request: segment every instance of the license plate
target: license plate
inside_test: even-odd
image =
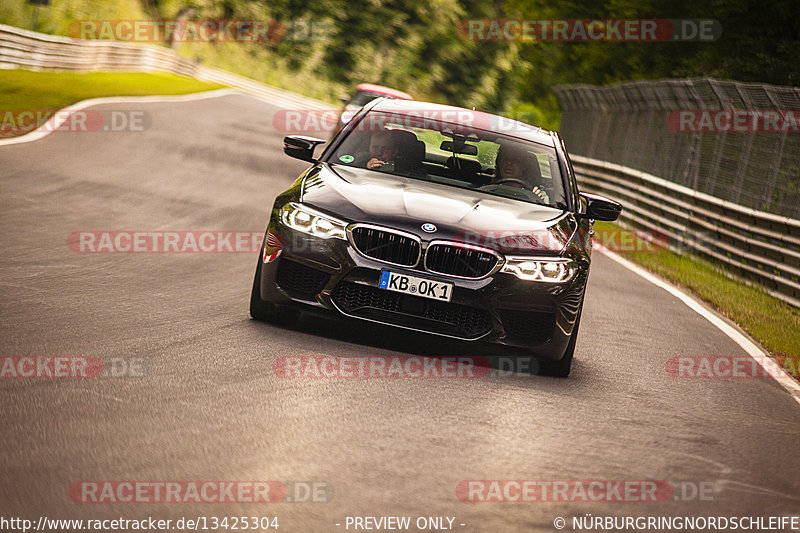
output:
[[[437,300],[449,302],[452,296],[453,284],[429,280],[383,270],[380,277],[379,288],[406,294],[424,297]]]

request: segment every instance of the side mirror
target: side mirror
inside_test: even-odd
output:
[[[618,203],[599,195],[587,193],[580,193],[580,196],[586,200],[588,205],[585,214],[579,215],[583,218],[593,219],[603,221],[613,221],[618,218],[622,210],[622,206]]]
[[[328,141],[318,138],[303,136],[286,136],[283,141],[283,146],[285,154],[298,159],[314,163],[317,162],[313,155],[315,149],[318,144],[322,144]]]

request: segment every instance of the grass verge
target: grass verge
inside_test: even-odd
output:
[[[686,254],[680,255],[665,248],[653,247],[650,251],[633,245],[631,250],[614,250],[619,254],[685,289],[737,324],[771,353],[786,371],[800,378],[800,310],[770,295],[762,287],[733,278],[722,267],[703,259]],[[594,227],[598,235],[626,235],[632,232],[615,223],[597,222]],[[636,242],[636,237],[618,237],[617,242]]]
[[[0,119],[0,137],[7,137],[27,133],[30,128],[16,128],[2,127],[14,124],[14,112],[25,111],[54,112],[64,107],[82,100],[99,97],[119,96],[176,95],[219,89],[222,85],[209,83],[175,75],[167,74],[137,73],[79,73],[37,72],[19,69],[13,70],[0,70]]]

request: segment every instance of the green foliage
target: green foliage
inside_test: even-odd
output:
[[[551,88],[559,84],[607,84],[626,80],[703,76],[787,85],[800,85],[800,3],[795,0],[711,0],[703,3],[692,0],[569,0],[558,2],[543,0],[322,0],[311,2],[296,0],[125,0],[110,2],[93,0],[53,0],[50,6],[39,9],[39,31],[66,35],[70,22],[79,19],[238,19],[277,20],[288,30],[278,43],[184,43],[178,47],[182,55],[333,102],[359,82],[372,82],[402,89],[421,99],[510,114],[552,129],[557,125],[559,110]],[[455,30],[460,21],[476,18],[571,19],[617,19],[621,18],[716,19],[722,24],[723,35],[715,42],[482,42],[467,40]],[[0,22],[29,28],[32,10],[25,0],[4,0],[0,5]]]
[[[0,5],[0,23],[31,29],[36,9],[37,31],[45,33],[60,35],[70,35],[70,24],[75,21],[86,20],[137,20],[148,19],[143,4],[140,0],[117,0],[110,2],[99,0],[52,0],[48,6],[38,8],[30,4],[25,0],[1,0]]]
[[[560,115],[557,110],[557,102],[553,94],[549,94],[544,99],[540,99],[538,105],[527,102],[522,102],[511,105],[504,113],[510,118],[550,130],[557,130],[560,122]]]
[[[757,0],[714,0],[706,3],[689,0],[611,0],[601,3],[591,0],[571,0],[567,2],[552,2],[544,0],[508,0],[505,11],[517,13],[520,18],[547,19],[610,19],[633,18],[662,19],[715,19],[722,25],[722,36],[711,42],[555,42],[528,43],[521,49],[519,61],[527,66],[516,79],[516,96],[523,101],[536,101],[548,93],[551,87],[562,84],[583,84],[602,85],[629,80],[698,77],[710,77],[797,86],[800,80],[800,5],[796,0],[777,0],[767,3]]]

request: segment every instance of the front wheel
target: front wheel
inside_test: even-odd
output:
[[[560,360],[538,359],[539,365],[538,374],[543,376],[560,377],[568,377],[570,373],[580,322],[580,311],[577,320],[564,354]]]
[[[259,255],[252,288],[249,309],[251,317],[255,320],[287,326],[294,326],[299,318],[300,312],[293,309],[279,307],[272,303],[262,299],[260,295],[260,286],[261,280],[263,248]]]

